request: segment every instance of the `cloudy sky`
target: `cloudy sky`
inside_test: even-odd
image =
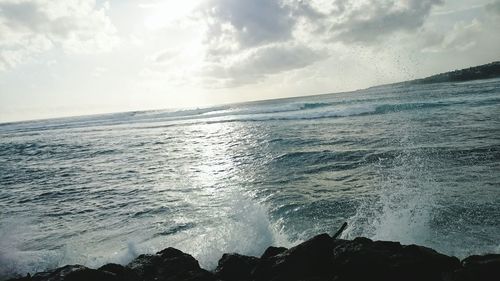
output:
[[[0,0],[0,121],[8,121],[120,111],[203,106],[214,104],[353,90],[379,84],[422,77],[441,72],[500,60],[500,0],[219,0]]]

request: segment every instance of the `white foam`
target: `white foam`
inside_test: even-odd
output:
[[[255,107],[233,108],[224,109],[211,111],[200,115],[181,115],[172,117],[155,119],[155,122],[164,123],[163,125],[210,123],[230,122],[239,121],[261,121],[284,120],[303,120],[340,117],[354,116],[376,112],[376,105],[339,106],[334,104],[324,103],[318,103],[317,107],[315,103],[305,103],[295,102],[289,103]]]
[[[355,116],[375,112],[375,106],[367,105],[365,106],[343,107],[339,108],[329,107],[289,112],[266,113],[246,115],[229,116],[225,116],[218,118],[213,118],[208,121],[211,122],[243,121],[260,121],[283,120],[304,120],[339,117]]]
[[[428,246],[434,246],[430,224],[433,217],[433,209],[438,188],[424,155],[412,147],[410,134],[405,127],[400,130],[400,144],[403,149],[400,155],[395,158],[389,169],[381,165],[375,168],[381,175],[381,180],[378,185],[373,187],[377,190],[374,197],[363,201],[354,216],[349,219],[349,226],[344,233],[344,237],[351,239],[358,236],[363,236],[378,240],[386,240],[399,241],[405,244],[417,244]]]
[[[49,267],[54,267],[58,265],[61,258],[60,254],[55,251],[47,250],[24,250],[23,245],[25,241],[25,236],[34,233],[31,228],[31,222],[27,219],[20,219],[18,220],[4,220],[0,229],[0,279],[6,278],[15,274],[24,274],[44,270]]]
[[[224,253],[236,253],[253,256],[259,256],[264,252],[266,248],[272,245],[287,246],[291,245],[286,235],[282,233],[280,226],[270,222],[265,208],[250,199],[242,198],[236,198],[227,210],[229,216],[221,218],[220,222],[214,224],[203,229],[196,235],[190,237],[178,245],[180,249],[193,255],[200,263],[203,268],[210,269],[214,269],[218,261]]]
[[[143,252],[143,248],[138,248],[138,243],[131,241],[125,246],[119,241],[113,241],[103,242],[99,244],[92,244],[92,241],[87,241],[88,237],[79,237],[65,241],[64,246],[54,249],[47,249],[48,245],[44,245],[45,238],[41,237],[34,239],[40,232],[37,225],[29,219],[25,218],[19,218],[2,221],[0,229],[0,280],[13,277],[13,276],[30,274],[55,268],[69,264],[79,264],[90,267],[95,268],[110,262],[122,264],[126,264]]]

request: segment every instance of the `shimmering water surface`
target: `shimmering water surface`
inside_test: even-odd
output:
[[[74,263],[95,267],[107,262],[125,263],[140,253],[154,252],[170,245],[198,257],[203,267],[213,268],[223,252],[235,252],[258,256],[270,244],[288,246],[323,232],[334,233],[344,220],[350,222],[344,237],[362,236],[426,245],[445,253],[462,257],[473,253],[500,252],[500,79],[476,82],[410,86],[388,86],[348,93],[278,100],[177,111],[149,111],[4,124],[0,126],[0,276],[36,271]]]

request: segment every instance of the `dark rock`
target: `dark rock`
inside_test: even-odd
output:
[[[195,280],[200,281],[211,280],[215,280],[214,275],[200,268],[197,260],[190,255],[186,254],[181,251],[174,248],[167,248],[153,255],[141,255],[126,266],[132,270],[141,278],[147,281],[150,280],[169,281],[184,280]]]
[[[500,254],[468,257],[460,263],[458,259],[441,254],[429,248],[414,245],[404,246],[397,242],[375,241],[365,238],[357,238],[353,240],[332,239],[328,234],[321,234],[290,249],[273,247],[269,247],[260,259],[236,254],[224,254],[216,270],[212,273],[200,268],[198,263],[193,257],[174,248],[168,248],[155,254],[139,256],[125,267],[117,264],[107,264],[96,270],[79,265],[69,265],[54,270],[9,280],[12,281],[217,281],[355,281],[359,280],[408,281],[487,281],[500,280]]]
[[[347,241],[336,246],[333,251],[334,259],[333,261],[336,280],[384,280],[388,281],[393,280],[437,280],[442,280],[450,277],[454,270],[458,269],[460,266],[459,260],[453,257],[448,257],[428,248],[414,245],[407,246],[403,246],[396,242],[392,242],[378,241],[374,242],[366,238],[357,238],[352,241]]]
[[[184,274],[179,275],[177,279],[170,279],[168,280],[197,281],[215,281],[217,280],[213,273],[210,272],[203,269],[198,269],[200,270],[190,271]]]
[[[141,280],[139,276],[131,269],[118,264],[116,264],[111,263],[103,266],[98,269],[100,271],[109,272],[115,274],[115,275],[119,280],[124,281],[139,281]]]
[[[262,253],[261,259],[266,259],[272,257],[273,257],[284,252],[289,249],[282,247],[275,247],[271,246],[267,248],[263,254]]]
[[[99,271],[94,269],[90,269],[84,266],[78,265],[68,265],[51,271],[38,273],[33,276],[28,280],[39,281],[86,281],[90,280],[97,281],[119,281],[115,274],[108,272]]]
[[[332,263],[332,252],[334,241],[328,234],[321,234],[313,238],[279,254],[265,259],[261,259],[253,273],[254,280],[273,280],[277,281],[310,280],[319,280],[328,279]]]
[[[251,274],[253,270],[258,263],[259,259],[255,257],[246,256],[233,253],[231,254],[224,254],[220,260],[219,259],[218,265],[215,271],[215,275],[222,280],[231,281],[233,280],[238,281],[242,281],[251,280]]]
[[[32,276],[28,273],[25,277],[17,277],[6,280],[8,281],[27,281],[32,280],[31,277]]]
[[[500,254],[489,254],[481,256],[475,255],[465,258],[462,262],[463,267],[457,270],[453,275],[453,280],[460,281],[471,281],[475,280],[490,281],[496,281],[500,280]]]

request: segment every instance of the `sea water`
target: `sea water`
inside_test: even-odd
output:
[[[343,235],[344,239],[360,236],[432,247],[443,253],[459,257],[490,252],[500,253],[500,79],[462,83],[446,83],[426,85],[393,85],[346,93],[179,110],[135,112],[0,124],[0,274],[0,278],[48,269],[68,264],[82,264],[93,268],[109,262],[125,264],[140,253],[150,253],[172,246],[191,254],[207,269],[213,269],[224,252],[236,252],[248,255],[260,255],[269,245],[290,246],[323,232],[333,234],[345,220],[349,225]]]

